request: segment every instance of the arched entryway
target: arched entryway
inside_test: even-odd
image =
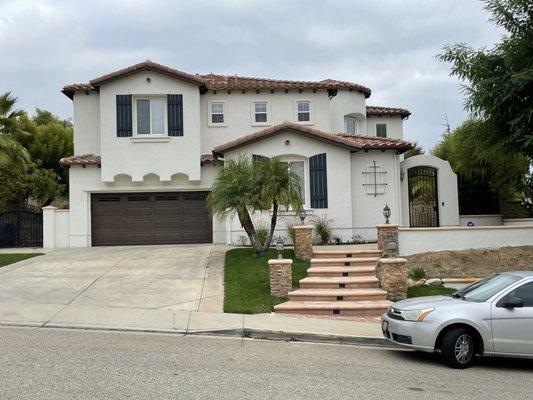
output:
[[[411,227],[439,227],[439,217],[437,177],[437,169],[429,166],[418,166],[408,169],[408,188],[409,210],[409,219]]]

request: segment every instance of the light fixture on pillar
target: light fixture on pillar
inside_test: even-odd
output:
[[[278,259],[282,259],[283,258],[282,253],[284,249],[284,241],[282,237],[280,236],[279,236],[276,242],[276,249],[278,252]]]
[[[403,182],[405,177],[405,172],[403,168],[400,168],[400,181]]]
[[[383,215],[385,218],[385,223],[388,224],[391,222],[389,221],[391,214],[391,210],[387,204],[383,210]]]
[[[303,226],[303,223],[304,225],[305,219],[307,216],[307,214],[304,208],[302,206],[299,212],[299,217]]]

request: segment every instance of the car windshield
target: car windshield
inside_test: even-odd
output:
[[[477,302],[484,302],[505,288],[521,279],[520,277],[512,275],[502,274],[498,275],[495,275],[484,280],[475,283],[454,293],[451,297],[460,298],[466,301]]]

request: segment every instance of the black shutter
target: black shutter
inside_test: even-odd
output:
[[[117,137],[132,137],[132,95],[116,95],[116,107],[117,129]]]
[[[309,161],[310,175],[310,186],[311,208],[328,208],[327,179],[327,175],[326,154],[324,153],[310,157]]]
[[[168,118],[168,136],[183,136],[183,99],[182,94],[167,94]]]

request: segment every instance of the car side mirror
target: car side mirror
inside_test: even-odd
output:
[[[504,307],[508,309],[520,308],[524,307],[524,304],[522,299],[517,297],[511,297],[504,301],[503,306]]]

